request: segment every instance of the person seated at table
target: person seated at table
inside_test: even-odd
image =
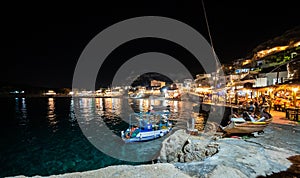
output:
[[[256,106],[255,106],[253,101],[250,101],[249,103],[248,110],[249,112],[253,112],[253,114],[256,108]]]
[[[243,101],[240,105],[239,107],[244,110],[248,110],[247,109],[248,104],[247,101]]]

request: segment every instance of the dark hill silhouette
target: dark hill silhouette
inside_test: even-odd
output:
[[[283,46],[300,41],[300,25],[298,26],[297,26],[284,32],[283,34],[266,41],[260,44],[256,47],[248,54],[246,58],[250,58],[254,56],[253,55],[259,51],[271,48],[278,46]]]
[[[166,82],[166,84],[171,84],[174,82],[171,79],[161,74],[157,73],[152,73],[152,72],[150,73],[146,73],[140,76],[133,82],[131,86],[135,87],[138,86],[146,86],[146,87],[150,86],[151,80],[155,80],[162,81]]]

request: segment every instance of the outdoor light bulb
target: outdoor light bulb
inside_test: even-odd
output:
[[[292,90],[296,93],[298,90],[298,88],[293,88]]]

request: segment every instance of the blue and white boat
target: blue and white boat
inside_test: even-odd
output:
[[[157,112],[157,111],[153,113],[152,112],[148,113],[134,113],[130,114],[129,119],[129,126],[126,130],[121,132],[121,136],[123,140],[127,143],[128,142],[139,142],[151,140],[155,139],[160,138],[168,134],[172,129],[172,123],[168,120],[170,112]]]

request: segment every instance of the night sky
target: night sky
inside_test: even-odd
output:
[[[10,7],[8,11],[3,14],[2,38],[3,50],[1,62],[1,81],[47,87],[71,87],[74,68],[82,51],[92,38],[109,26],[126,19],[141,16],[163,16],[173,18],[190,25],[198,31],[209,41],[208,33],[202,8],[201,0],[192,2],[184,1],[171,1],[163,3],[156,1],[147,1],[128,4],[115,2],[110,4],[104,4],[100,2],[96,4],[76,4],[76,6],[64,6],[57,4],[47,4],[38,6],[20,4]],[[293,1],[268,1],[273,4],[263,4],[259,1],[230,1],[204,0],[207,15],[213,42],[214,48],[221,63],[227,63],[234,59],[244,57],[254,48],[261,43],[277,36],[294,27],[299,25],[299,10]],[[170,42],[156,39],[144,39],[128,42],[117,49],[106,59],[106,66],[100,71],[106,76],[106,81],[100,81],[101,85],[109,84],[110,78],[121,64],[131,57],[140,53],[154,51],[165,53],[177,58],[184,58],[190,61],[186,63],[193,74],[201,72],[201,66],[195,66],[193,62],[193,56],[187,51]]]

